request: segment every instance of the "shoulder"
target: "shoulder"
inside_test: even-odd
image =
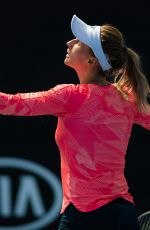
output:
[[[63,91],[67,93],[80,94],[88,94],[88,92],[89,90],[87,85],[85,84],[81,85],[83,84],[60,84],[56,85],[54,88],[53,86],[53,90]]]
[[[66,88],[66,90],[70,88],[73,84],[58,84],[56,85],[52,88],[49,89],[60,90],[65,90]]]

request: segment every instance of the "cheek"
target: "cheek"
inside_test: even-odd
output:
[[[72,58],[73,61],[79,64],[82,64],[86,62],[87,61],[87,57],[85,53],[80,51],[77,51],[73,53]]]

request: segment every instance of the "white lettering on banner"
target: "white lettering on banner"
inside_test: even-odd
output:
[[[12,204],[11,200],[12,202],[11,195],[12,194],[11,187],[11,181],[9,176],[3,175],[5,176],[0,176],[0,218],[3,217],[7,217],[7,218],[11,217],[12,213]]]
[[[35,177],[31,175],[20,175],[19,179],[20,181],[19,185],[16,191],[15,201],[12,202],[12,181],[10,175],[1,175],[0,178],[0,218],[4,217],[5,218],[23,218],[27,216],[27,210],[29,203],[31,208],[31,209],[34,216],[38,217],[38,220],[34,221],[30,223],[26,223],[22,225],[10,226],[0,226],[0,230],[36,230],[41,229],[52,222],[57,219],[58,215],[59,215],[62,202],[62,191],[61,184],[58,178],[51,172],[42,166],[37,163],[34,163],[28,160],[15,158],[4,157],[0,157],[0,168],[5,168],[21,170],[25,170],[29,173],[35,174]],[[54,196],[53,198],[53,202],[50,209],[48,211],[45,209],[43,200],[37,181],[36,176],[41,177],[48,185],[52,191]]]
[[[16,218],[22,218],[27,216],[27,213],[28,203],[30,203],[32,210],[33,215],[37,217],[43,215],[46,211],[44,207],[43,201],[40,193],[36,179],[32,176],[20,176],[19,190],[18,191],[16,197],[15,207],[13,212],[12,208],[12,204],[11,195],[12,194],[11,181],[10,177],[6,175],[2,175],[4,176],[0,176],[0,216],[3,217],[8,218],[13,216],[13,213]]]
[[[34,216],[40,216],[44,214],[45,212],[44,204],[43,203],[38,186],[36,181],[35,178],[27,176],[21,176],[20,181],[21,179],[21,182],[18,193],[16,202],[16,206],[14,210],[15,216],[18,217],[23,217],[27,215],[27,205],[29,201],[32,207],[32,211]]]

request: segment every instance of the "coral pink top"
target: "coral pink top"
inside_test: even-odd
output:
[[[60,84],[48,90],[40,92],[11,94],[0,93],[0,113],[6,115],[30,116],[41,115],[53,115],[58,117],[58,122],[55,136],[57,144],[60,150],[63,199],[61,211],[62,214],[70,202],[74,204],[78,210],[85,212],[93,210],[100,207],[118,197],[122,197],[134,203],[132,195],[128,192],[128,185],[124,175],[125,161],[125,157],[133,123],[141,125],[145,128],[150,130],[150,110],[146,114],[138,112],[136,105],[131,97],[128,101],[124,99],[116,88],[114,84],[103,86],[92,84]]]

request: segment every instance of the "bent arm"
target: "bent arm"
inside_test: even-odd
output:
[[[140,125],[146,129],[150,130],[150,105],[147,110],[148,111],[144,113],[140,112],[137,112],[135,115],[134,119],[134,123]]]

